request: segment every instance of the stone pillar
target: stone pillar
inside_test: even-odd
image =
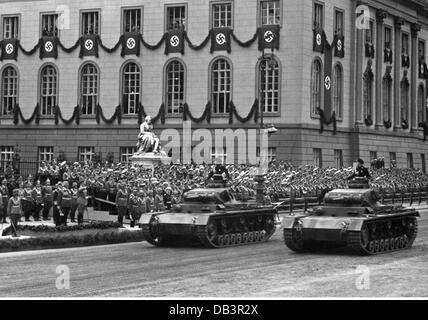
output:
[[[394,129],[401,128],[400,109],[400,86],[401,56],[402,52],[401,51],[401,28],[404,23],[404,19],[400,17],[395,17],[395,30],[394,39],[395,39],[394,43],[395,47],[393,59],[393,63],[394,67],[393,76],[394,85],[393,86],[393,105],[392,116]]]
[[[418,130],[418,124],[416,119],[417,117],[417,89],[418,69],[419,71],[418,64],[418,34],[421,29],[421,25],[414,22],[411,26],[411,52],[410,56],[411,62],[410,85],[410,108],[409,127],[411,131]]]
[[[374,101],[375,103],[374,107],[375,109],[373,113],[374,117],[374,122],[376,126],[383,125],[382,116],[382,81],[383,51],[383,47],[384,35],[383,37],[384,30],[383,26],[384,20],[387,16],[387,12],[383,10],[377,10],[376,15],[376,35],[376,60],[375,83],[375,97]]]

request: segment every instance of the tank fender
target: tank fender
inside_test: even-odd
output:
[[[349,224],[348,229],[350,231],[360,231],[365,220],[363,219],[352,219]]]
[[[281,228],[290,229],[292,229],[297,219],[298,219],[305,216],[285,216],[282,221]]]
[[[199,226],[202,225],[207,225],[210,217],[209,215],[197,215],[199,216],[195,216],[196,220],[194,223],[194,224]]]
[[[149,224],[152,220],[155,215],[156,217],[156,214],[152,214],[148,213],[150,214],[142,214],[139,220],[138,224]]]

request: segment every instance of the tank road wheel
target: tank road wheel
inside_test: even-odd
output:
[[[152,245],[156,246],[160,246],[163,244],[162,237],[160,237],[157,233],[157,227],[154,226],[150,224],[148,225],[142,225],[142,229],[143,235],[145,240]]]
[[[375,241],[370,241],[369,244],[368,248],[370,252],[370,253],[374,253],[376,252],[375,249]]]
[[[262,242],[266,240],[266,235],[265,231],[261,231],[260,234],[260,241]]]
[[[248,240],[250,243],[254,242],[254,232],[250,232],[249,235]]]
[[[244,234],[243,232],[242,242],[244,243],[248,243],[249,235],[248,231],[247,233],[246,231]]]
[[[400,249],[400,241],[398,237],[397,237],[395,238],[394,239],[394,243],[395,249]]]
[[[418,222],[416,218],[412,218],[409,223],[407,228],[408,232],[407,237],[408,235],[408,242],[407,247],[411,247],[413,243],[416,238],[418,231]]]
[[[405,248],[405,236],[401,236],[399,242],[400,240],[400,248]]]
[[[376,253],[380,251],[379,248],[380,250],[380,244],[379,240],[375,240],[374,243],[375,241],[374,245],[374,249]]]
[[[230,234],[229,236],[228,234],[224,236],[224,245],[226,246],[230,245]]]
[[[381,252],[385,251],[385,240],[383,239],[382,238],[379,242],[379,249]]]
[[[230,241],[231,245],[236,245],[236,236],[235,234],[231,234],[230,237]]]
[[[365,225],[364,227],[361,231],[361,245],[365,248],[366,248],[370,241],[369,242],[370,236],[369,231]]]
[[[254,234],[255,234],[255,242],[259,242],[260,240],[260,234],[257,230]]]
[[[389,241],[390,250],[394,250],[396,249],[395,245],[395,241],[394,238],[391,238],[387,241]]]
[[[384,242],[384,249],[385,251],[389,251],[390,249],[390,243],[389,239],[385,239]]]
[[[238,245],[242,243],[242,234],[240,233],[239,232],[236,236],[236,244],[238,244]]]

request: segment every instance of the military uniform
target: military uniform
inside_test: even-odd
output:
[[[2,186],[0,186],[0,192],[1,196],[0,205],[0,221],[3,221],[1,222],[6,223],[7,209],[7,207],[9,199],[9,191],[7,187],[7,182],[5,179]]]
[[[34,210],[35,199],[34,198],[34,190],[31,188],[26,187],[23,191],[22,198],[22,208],[24,213],[25,221],[30,221],[30,217],[32,214]]]
[[[84,212],[87,208],[87,203],[88,205],[87,198],[87,192],[86,187],[82,187],[82,186],[78,189],[77,196],[77,201],[76,199],[77,205],[77,213],[78,211],[77,217],[77,221],[79,225],[83,223],[83,218]]]
[[[132,229],[135,225],[135,221],[137,221],[139,220],[140,212],[140,203],[138,195],[134,194],[131,194],[129,197],[128,203],[128,207],[130,214],[130,226]]]
[[[71,222],[75,222],[75,215],[77,208],[77,207],[78,189],[74,186],[69,190],[71,191],[72,201],[70,211],[70,216]]]
[[[124,188],[119,188],[118,193],[117,191],[115,202],[117,206],[118,210],[118,222],[122,224],[123,226],[123,217],[127,215],[128,205],[128,191]]]
[[[58,197],[58,203],[61,211],[60,214],[60,224],[66,226],[67,224],[67,219],[71,209],[72,205],[72,194],[70,190],[67,185],[65,186],[64,186],[62,190],[60,190]]]
[[[12,232],[14,237],[18,236],[17,231],[18,226],[21,216],[23,212],[21,203],[21,199],[18,195],[18,193],[16,189],[14,192],[14,196],[10,198],[8,202],[7,211],[11,221],[12,228]]]
[[[51,185],[47,185],[42,188],[43,206],[43,213],[42,211],[43,220],[48,220],[49,218],[49,212],[53,205],[53,189]]]
[[[44,204],[42,190],[40,186],[35,186],[33,194],[34,194],[34,198],[33,215],[34,221],[40,221],[40,213],[42,209]]]

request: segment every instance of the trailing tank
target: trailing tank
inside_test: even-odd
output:
[[[194,245],[210,248],[217,248],[251,244],[267,241],[275,231],[275,221],[277,217],[277,209],[270,205],[264,205],[253,200],[245,202],[236,200],[234,195],[224,182],[218,181],[210,184],[205,188],[193,189],[184,194],[183,204],[176,206],[169,212],[143,214],[139,221],[145,240],[151,244],[157,246]]]
[[[299,253],[334,247],[345,247],[364,255],[372,255],[411,248],[417,235],[417,231],[419,212],[412,208],[405,208],[400,205],[381,205],[378,201],[378,197],[375,191],[370,189],[366,179],[356,179],[349,182],[349,189],[335,189],[325,194],[323,206],[317,207],[306,213],[298,215],[284,217],[282,224],[285,244],[292,250]]]

